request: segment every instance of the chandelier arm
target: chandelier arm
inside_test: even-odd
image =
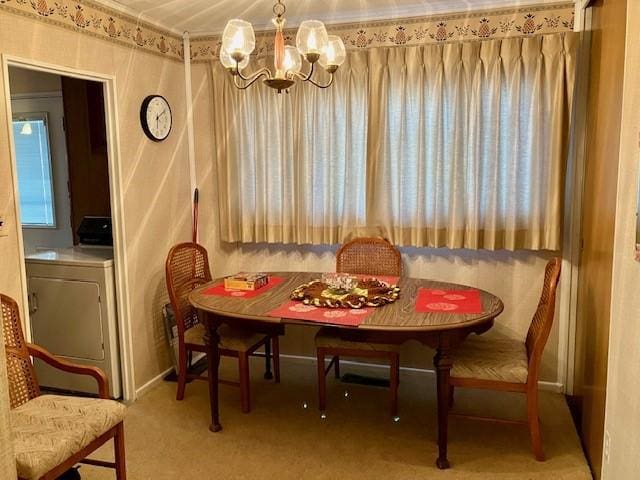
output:
[[[242,90],[246,90],[258,80],[264,76],[268,78],[270,77],[270,72],[260,72],[250,77],[245,79],[244,77],[238,76],[234,76],[234,84],[238,89]],[[241,78],[249,83],[239,84],[238,78]]]
[[[301,72],[291,72],[289,75],[294,76],[303,81],[309,81],[311,78],[314,72],[314,63],[310,63],[311,66],[309,71],[306,75]]]
[[[271,71],[266,67],[261,68],[249,76],[244,76],[236,64],[236,72],[238,77],[245,81],[249,81],[253,83],[258,78],[265,75],[269,78],[271,77]]]
[[[305,76],[301,76],[300,78],[304,81],[309,81],[311,78],[314,72],[315,62],[311,62],[310,65],[310,69],[307,75]]]
[[[334,79],[334,75],[335,74],[331,73],[330,80],[325,84],[320,84],[313,80],[314,79],[309,78],[304,81],[307,81],[317,87],[323,89],[329,88],[333,83]]]

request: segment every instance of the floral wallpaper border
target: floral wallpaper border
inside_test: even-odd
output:
[[[88,0],[0,0],[0,11],[5,11],[44,21],[48,23],[117,43],[121,45],[141,49],[147,52],[182,62],[184,57],[182,37],[169,32],[130,16],[121,13]]]
[[[574,30],[574,3],[564,3],[485,11],[467,12],[458,14],[440,15],[360,23],[329,25],[328,29],[331,34],[339,35],[343,40],[347,49],[355,49],[397,46],[406,46],[453,41],[479,40],[555,33]],[[220,46],[220,36],[207,36],[191,38],[191,58],[194,63],[210,61],[217,59]],[[256,54],[260,56],[271,52],[273,43],[273,32],[261,32],[256,35]],[[285,32],[285,40],[287,44],[295,44],[296,29],[290,29]]]
[[[454,41],[478,40],[553,33],[573,30],[574,14],[574,3],[563,2],[558,4],[527,6],[510,9],[491,10],[380,21],[330,25],[330,32],[342,37],[347,49],[355,49],[391,46],[405,46]],[[90,0],[0,0],[0,10],[38,19],[65,28],[179,61],[184,60],[183,41],[180,36],[130,16],[105,7]],[[191,60],[196,63],[217,60],[220,44],[220,36],[204,36],[191,38]],[[273,42],[272,32],[258,32],[257,37],[256,55],[271,54]],[[285,32],[285,41],[290,44],[295,43],[296,29],[290,29]]]

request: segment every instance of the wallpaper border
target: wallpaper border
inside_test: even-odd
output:
[[[530,6],[386,20],[327,25],[330,33],[341,36],[347,48],[351,50],[393,46],[410,46],[457,41],[484,40],[572,31],[574,22],[574,3],[563,2],[556,4]],[[149,53],[165,57],[180,62],[184,60],[183,40],[180,36],[144,21],[89,0],[0,0],[0,10],[20,15]],[[191,38],[191,60],[195,63],[217,60],[220,44],[220,35],[210,36],[195,36]],[[272,31],[263,31],[256,34],[256,56],[268,54],[272,52]],[[296,29],[286,29],[285,41],[290,44],[295,43]]]
[[[5,11],[41,21],[112,42],[121,45],[182,62],[184,58],[182,37],[141,20],[88,0],[0,0],[0,11]]]
[[[515,8],[479,11],[365,22],[326,25],[329,32],[342,38],[347,48],[351,50],[395,46],[411,46],[458,41],[483,40],[522,36],[527,36],[572,31],[574,27],[574,3],[563,2],[557,4],[525,6]],[[191,38],[191,59],[195,63],[217,60],[220,45],[220,35],[213,36],[195,36]],[[272,52],[273,32],[256,32],[256,46],[255,55],[260,56]],[[285,34],[285,43],[295,44],[296,29],[286,29]]]

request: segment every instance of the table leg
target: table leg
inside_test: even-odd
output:
[[[264,378],[268,380],[272,380],[273,376],[271,369],[271,337],[269,337],[264,345],[265,355],[265,371]]]
[[[446,469],[451,467],[447,457],[449,396],[450,394],[449,384],[450,372],[452,365],[452,360],[449,354],[449,350],[448,346],[439,346],[434,359],[434,365],[436,369],[437,379],[438,419],[438,456],[436,464],[439,469]]]
[[[222,429],[219,419],[219,397],[218,393],[219,385],[219,365],[220,361],[219,344],[220,337],[218,333],[219,321],[212,315],[206,315],[206,324],[207,332],[206,341],[207,347],[208,379],[210,403],[211,421],[209,428],[210,431],[217,432]]]

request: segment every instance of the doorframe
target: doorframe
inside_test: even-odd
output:
[[[23,310],[28,309],[28,293],[23,239],[20,212],[16,156],[12,128],[12,113],[9,74],[9,66],[97,82],[103,85],[105,108],[105,119],[107,135],[108,164],[113,230],[116,296],[122,384],[122,394],[124,402],[133,402],[136,398],[135,381],[133,363],[133,353],[129,283],[127,264],[126,237],[124,217],[124,191],[122,179],[119,124],[118,125],[117,88],[115,76],[78,69],[34,60],[8,54],[2,54],[2,71],[4,83],[10,156],[10,165],[13,183],[14,203],[20,264],[21,283],[23,298]],[[31,342],[31,322],[28,311],[23,315],[26,339]]]

